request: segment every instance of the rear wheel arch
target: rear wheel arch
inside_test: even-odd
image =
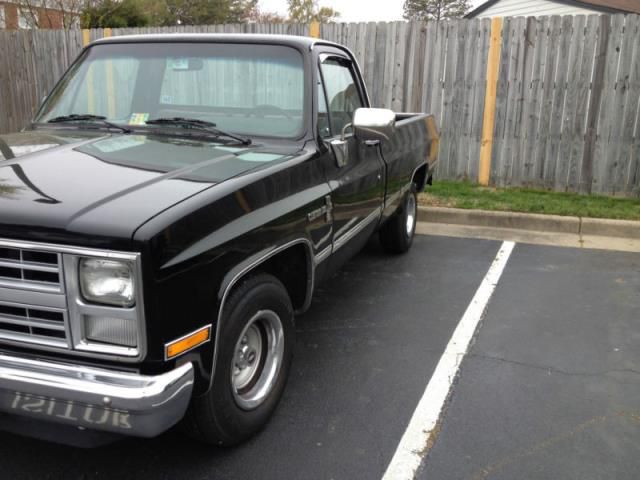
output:
[[[416,190],[418,193],[423,192],[425,188],[427,183],[428,165],[426,162],[425,164],[421,165],[415,170],[413,174],[412,181],[416,186]]]

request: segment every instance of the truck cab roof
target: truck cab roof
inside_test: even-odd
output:
[[[315,45],[327,45],[344,51],[352,56],[351,52],[345,47],[336,43],[306,36],[286,35],[256,34],[242,34],[194,33],[192,34],[155,34],[129,35],[103,38],[93,42],[89,45],[120,43],[173,43],[177,42],[184,43],[228,43],[261,44],[280,45],[292,47],[302,50],[312,50]]]

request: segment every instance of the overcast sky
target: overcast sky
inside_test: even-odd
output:
[[[353,22],[380,21],[393,21],[402,19],[404,0],[319,0],[319,5],[331,7],[337,10],[341,13],[340,21]],[[267,12],[276,12],[282,15],[287,15],[287,0],[260,0],[259,3],[261,10]],[[471,0],[474,7],[482,3],[485,0]]]

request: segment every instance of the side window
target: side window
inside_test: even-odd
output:
[[[352,122],[353,115],[356,109],[363,106],[350,65],[350,62],[336,57],[330,57],[322,62],[321,68],[327,94],[327,98],[331,124],[331,129],[334,136],[340,134],[344,126]]]

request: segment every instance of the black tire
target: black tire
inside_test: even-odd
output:
[[[236,445],[250,438],[263,428],[276,408],[284,390],[291,363],[295,336],[293,308],[286,289],[279,280],[269,274],[259,274],[249,278],[232,292],[225,306],[218,345],[219,349],[212,387],[207,394],[193,399],[182,426],[182,430],[192,437],[209,444],[224,447]],[[239,351],[236,347],[241,346],[241,335],[246,342],[248,328],[252,328],[252,320],[265,312],[273,312],[279,317],[282,327],[282,335],[284,346],[281,356],[282,360],[269,392],[257,406],[240,405],[247,399],[241,399],[239,391],[234,386]],[[255,381],[247,387],[250,391],[268,373],[266,368]],[[257,362],[265,362],[267,354],[265,349],[261,354],[253,355]],[[263,334],[268,327],[262,327]],[[268,341],[263,338],[263,345]],[[261,330],[258,324],[257,332]]]
[[[402,203],[398,209],[394,214],[382,227],[379,232],[379,236],[380,242],[383,248],[387,253],[400,254],[407,252],[411,247],[415,233],[417,217],[417,196],[415,184],[412,184],[410,191],[406,194]]]

